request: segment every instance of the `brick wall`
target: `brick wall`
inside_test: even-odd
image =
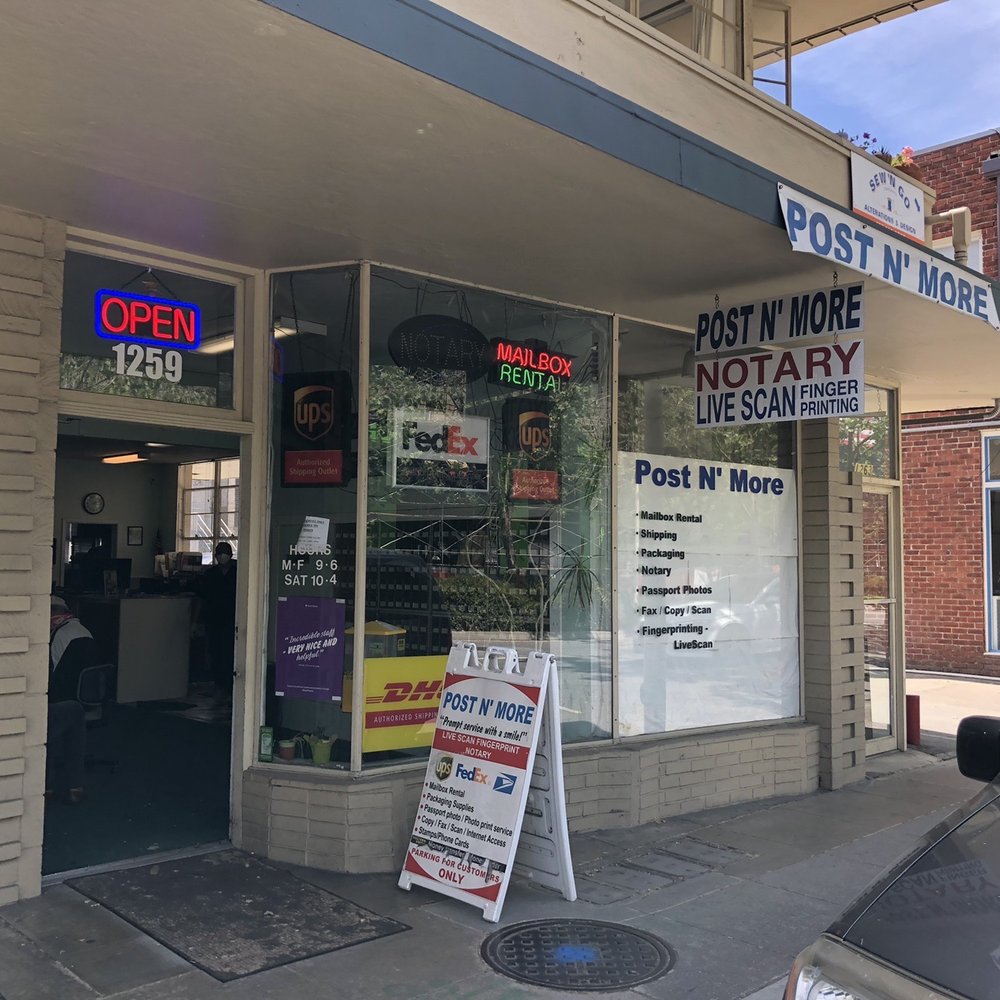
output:
[[[903,434],[904,603],[908,667],[1000,676],[1000,657],[985,655],[984,556],[981,435],[978,427]]]
[[[915,432],[920,420],[969,420],[989,411],[968,409],[906,414],[903,424],[911,429],[902,435],[903,517],[904,532],[904,604],[907,666],[919,668],[1000,676],[1000,657],[985,655],[984,557],[981,438],[978,428]],[[924,181],[937,191],[936,212],[963,206],[971,208],[973,229],[982,233],[985,274],[998,277],[997,226],[997,181],[982,174],[982,163],[1000,149],[1000,134],[963,141],[915,157],[924,172]],[[942,225],[934,229],[935,238],[949,235],[951,228]]]
[[[40,886],[48,668],[48,629],[51,570],[59,338],[65,232],[61,225],[0,207],[0,905],[39,893]]]
[[[998,274],[997,233],[997,180],[983,176],[982,165],[994,152],[1000,152],[1000,135],[992,134],[988,136],[962,142],[913,157],[922,169],[924,182],[936,191],[935,211],[940,212],[963,206],[971,209],[973,231],[980,230],[983,237],[985,274],[995,278]],[[934,238],[950,236],[950,225],[934,227]]]

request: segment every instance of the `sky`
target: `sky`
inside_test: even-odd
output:
[[[856,33],[793,58],[793,107],[832,131],[845,130],[852,136],[870,132],[893,154],[908,145],[916,150],[1000,128],[1000,0],[947,0],[945,2]]]

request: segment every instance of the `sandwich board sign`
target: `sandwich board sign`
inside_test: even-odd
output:
[[[522,665],[514,648],[488,647],[480,662],[475,643],[456,643],[450,651],[430,757],[412,832],[398,885],[406,890],[417,884],[479,907],[487,921],[498,922],[513,870],[559,891],[572,902],[576,896],[568,839],[557,710],[559,702],[556,669],[553,654],[532,652]]]

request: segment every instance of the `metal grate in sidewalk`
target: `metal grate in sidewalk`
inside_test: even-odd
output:
[[[495,970],[518,981],[553,989],[588,991],[613,991],[648,982],[665,974],[675,963],[675,955],[669,945],[650,934],[630,927],[601,921],[548,919],[518,923],[488,936],[481,947],[482,958]]]

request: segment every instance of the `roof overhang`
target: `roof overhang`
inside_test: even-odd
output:
[[[0,40],[0,92],[18,97],[0,102],[0,203],[66,221],[69,225],[249,267],[286,267],[363,257],[548,299],[687,328],[713,298],[757,298],[831,284],[829,265],[791,252],[780,218],[775,180],[710,144],[684,139],[650,117],[626,158],[594,139],[594,121],[600,118],[608,141],[634,127],[636,110],[555,66],[539,70],[580,101],[551,107],[560,128],[515,111],[498,99],[487,100],[446,77],[447,59],[436,76],[255,0],[172,0],[171,4],[109,0],[97,5],[67,5],[60,0],[15,0]],[[867,339],[868,369],[875,377],[902,382],[907,409],[989,404],[997,393],[991,374],[1000,364],[1000,337],[987,327],[887,288],[872,290]],[[510,87],[517,86],[518,52],[501,56],[513,63]],[[473,40],[495,52],[493,36]],[[532,93],[538,103],[557,94]]]

